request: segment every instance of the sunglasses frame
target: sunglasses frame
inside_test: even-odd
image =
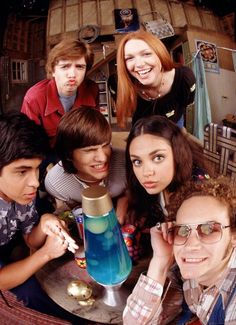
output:
[[[199,241],[204,243],[205,244],[213,244],[219,242],[222,238],[224,228],[225,229],[231,227],[231,225],[223,226],[220,222],[212,221],[207,221],[207,222],[196,224],[179,224],[175,223],[173,227],[169,228],[167,231],[167,235],[173,231],[175,227],[180,227],[182,226],[187,228],[188,229],[188,233],[187,236],[181,238],[185,239],[185,241],[184,242],[180,244],[176,244],[175,241],[175,236],[173,239],[173,245],[178,246],[180,246],[185,245],[192,232],[192,230],[195,230],[196,232],[197,237]],[[216,224],[220,226],[221,234],[220,239],[211,243],[206,243],[203,239],[202,241],[201,235],[199,235],[198,227],[204,225],[212,225],[210,224],[214,225]]]

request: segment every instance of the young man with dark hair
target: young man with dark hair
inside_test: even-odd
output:
[[[22,300],[27,307],[55,316],[72,321],[75,317],[58,306],[46,295],[33,275],[48,262],[53,259],[59,257],[65,253],[67,249],[74,251],[77,247],[74,241],[67,232],[64,223],[51,214],[44,214],[39,219],[34,203],[39,183],[38,179],[39,173],[39,167],[46,153],[49,146],[47,137],[43,129],[32,121],[25,115],[19,113],[14,113],[3,116],[0,116],[0,290],[11,290],[19,300]],[[14,254],[16,246],[19,242],[19,238],[23,239],[26,245],[30,248],[32,253],[14,258]]]
[[[119,220],[123,220],[123,218],[126,213],[126,199],[125,192],[126,188],[125,159],[124,150],[111,147],[111,128],[108,122],[102,113],[90,107],[82,107],[78,110],[73,110],[64,115],[59,124],[57,134],[55,147],[57,155],[60,160],[47,174],[45,181],[45,187],[48,193],[59,200],[63,201],[71,208],[80,205],[81,201],[81,193],[84,188],[95,185],[101,185],[106,186],[111,197],[115,200],[116,210]]]

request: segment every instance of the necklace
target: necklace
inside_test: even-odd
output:
[[[95,183],[99,182],[99,180],[86,180],[81,178],[77,175],[74,176],[80,181],[86,183],[92,183],[90,184]]]
[[[164,84],[165,83],[163,79],[163,74],[162,72],[161,79],[160,83],[157,89],[154,90],[157,91],[157,96],[153,97],[148,95],[148,92],[147,94],[148,89],[146,90],[141,90],[141,93],[147,100],[152,101],[153,101],[161,97],[162,95],[160,91]]]

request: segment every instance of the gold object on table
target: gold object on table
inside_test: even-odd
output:
[[[95,300],[92,296],[92,288],[90,285],[83,281],[79,280],[74,280],[70,282],[67,287],[67,291],[68,295],[74,297],[72,298],[76,298],[79,304],[83,306],[91,306],[95,301]]]
[[[94,304],[95,300],[92,296],[90,299],[89,297],[89,299],[84,301],[80,300],[78,300],[78,303],[82,306],[92,306]]]

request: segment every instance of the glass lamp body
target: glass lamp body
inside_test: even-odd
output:
[[[119,226],[114,208],[112,208],[109,212],[100,216],[91,216],[84,214],[84,219],[85,253],[87,265],[87,270],[91,277],[97,282],[102,285],[115,285],[120,284],[126,280],[132,269],[132,263]]]

